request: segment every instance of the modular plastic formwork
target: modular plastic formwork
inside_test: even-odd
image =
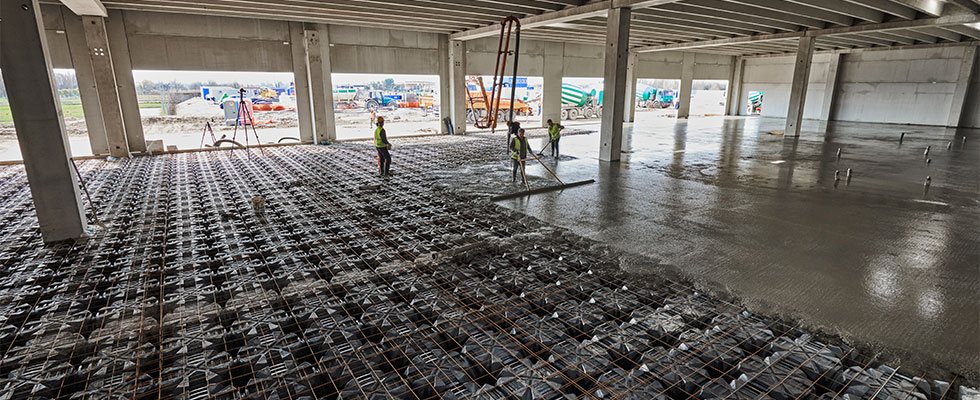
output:
[[[133,158],[117,162],[85,161],[79,166],[108,229],[82,241],[43,247],[22,168],[0,167],[0,239],[0,398],[119,399],[179,398],[184,399],[359,399],[584,399],[857,399],[936,400],[956,397],[957,383],[907,377],[846,346],[825,343],[794,327],[752,315],[692,291],[686,284],[668,282],[655,287],[634,287],[608,272],[609,256],[565,239],[530,235],[536,228],[491,206],[432,189],[428,171],[502,160],[499,143],[485,139],[430,139],[395,152],[395,178],[373,177],[374,150],[361,144],[270,148],[248,158],[243,150]],[[254,210],[251,198],[264,197],[264,209]]]

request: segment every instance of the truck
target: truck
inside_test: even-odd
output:
[[[471,78],[467,79],[467,86],[468,98],[466,104],[466,118],[469,123],[474,124],[479,120],[485,119],[487,115],[487,104],[483,92],[480,88],[483,79]],[[509,117],[510,105],[509,90],[505,90],[500,97],[496,121],[506,121]],[[533,110],[531,106],[523,100],[515,99],[514,104],[514,114],[520,116],[528,116],[533,115]],[[491,95],[491,90],[486,89],[487,96]]]
[[[382,90],[368,89],[361,90],[354,96],[354,100],[358,106],[363,106],[363,108],[369,111],[374,111],[383,107],[393,110],[398,108],[398,99],[391,96],[385,96]]]
[[[601,116],[601,104],[602,92],[598,92],[594,89],[588,92],[580,86],[563,82],[561,99],[562,103],[561,114],[561,119],[566,120],[572,120],[581,117],[589,119]]]
[[[762,103],[764,94],[764,92],[760,91],[751,91],[748,96],[748,103],[746,107],[746,113],[752,115],[756,115],[761,114]]]
[[[369,111],[373,111],[382,108],[396,109],[399,105],[400,96],[393,96],[385,95],[382,90],[368,88],[364,86],[344,86],[333,90],[335,108],[340,109],[363,109]]]
[[[676,92],[669,89],[648,88],[638,95],[639,100],[639,106],[643,108],[669,108],[674,104],[676,96]]]

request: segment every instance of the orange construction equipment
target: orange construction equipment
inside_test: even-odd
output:
[[[476,125],[478,121],[486,120],[488,115],[488,103],[485,94],[484,84],[482,77],[470,77],[466,79],[467,93],[467,97],[469,104],[467,104],[466,117],[469,122]],[[511,101],[505,99],[501,99],[498,104],[495,121],[509,121],[512,119],[507,110],[513,110],[514,115],[524,116],[533,114],[533,108],[527,103],[521,100],[514,100],[512,108]],[[472,88],[477,88],[477,90],[472,90]]]

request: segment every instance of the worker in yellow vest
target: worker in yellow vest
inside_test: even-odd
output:
[[[547,121],[551,147],[551,154],[553,157],[557,157],[559,152],[559,140],[561,136],[561,130],[564,129],[564,126],[553,122],[550,118]]]
[[[378,155],[378,160],[379,176],[390,176],[391,157],[389,151],[392,146],[387,140],[386,133],[383,127],[384,125],[384,121],[383,117],[378,117],[374,135],[375,144]]]
[[[525,135],[525,131],[522,127],[510,143],[510,153],[513,165],[513,181],[516,181],[517,173],[520,168],[523,178],[524,174],[524,166],[525,162],[523,160],[527,157],[528,143]]]

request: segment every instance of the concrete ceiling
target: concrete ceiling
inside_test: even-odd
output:
[[[605,11],[610,7],[632,6],[631,47],[638,51],[682,50],[737,55],[763,55],[795,52],[797,38],[806,35],[818,36],[816,50],[836,50],[959,43],[975,44],[980,38],[980,0],[576,0],[206,0],[103,0],[105,8],[213,15],[379,27],[451,34],[453,38],[464,40],[497,35],[500,20],[511,15],[522,17],[522,38],[603,45],[606,31]]]

